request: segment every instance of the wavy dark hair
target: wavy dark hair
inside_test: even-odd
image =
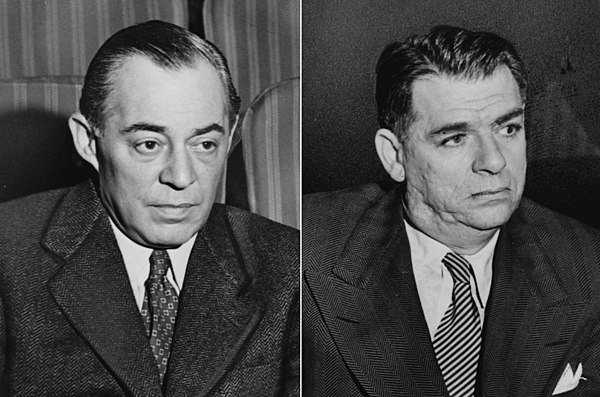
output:
[[[415,117],[412,107],[412,86],[417,79],[430,75],[458,77],[470,79],[488,77],[500,66],[507,66],[517,83],[524,103],[526,97],[527,79],[524,63],[518,55],[512,43],[501,37],[489,32],[474,32],[460,28],[448,26],[434,26],[427,35],[411,36],[403,42],[394,42],[385,47],[376,65],[376,99],[378,111],[378,122],[381,128],[389,129],[402,139]]]

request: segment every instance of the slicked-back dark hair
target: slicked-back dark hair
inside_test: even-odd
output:
[[[383,51],[376,66],[376,99],[378,110],[378,122],[380,127],[391,130],[402,139],[415,117],[412,107],[412,88],[415,81],[425,76],[432,75],[476,79],[490,76],[498,67],[507,66],[518,85],[523,103],[526,97],[527,83],[525,66],[510,42],[492,33],[486,32],[474,32],[452,26],[436,26],[426,35],[410,37],[403,42],[390,43]]]
[[[231,128],[239,110],[240,101],[233,83],[226,59],[214,44],[195,35],[182,27],[162,21],[154,20],[122,29],[109,38],[100,48],[90,63],[85,78],[79,105],[80,111],[90,124],[92,128],[101,132],[104,128],[109,106],[109,98],[114,81],[115,73],[130,56],[141,55],[148,57],[160,67],[176,70],[187,67],[194,67],[200,59],[210,63],[216,70],[221,80],[226,97]]]

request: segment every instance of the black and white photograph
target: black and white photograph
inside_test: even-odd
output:
[[[300,293],[299,289],[300,141],[300,5],[298,1],[146,0],[4,0],[0,2],[0,138],[0,350],[0,396],[298,396],[300,392]]]
[[[302,252],[302,374],[304,396],[567,396],[600,395],[600,221],[598,206],[600,195],[600,84],[597,76],[600,69],[600,6],[595,2],[519,1],[328,1],[302,1],[302,165],[303,169]]]

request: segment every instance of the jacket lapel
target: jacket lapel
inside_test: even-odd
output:
[[[352,230],[338,261],[330,273],[306,272],[305,277],[326,324],[344,360],[363,390],[370,396],[395,395],[447,395],[433,349],[418,295],[410,258],[410,250],[403,223],[400,202],[392,200],[369,210],[360,220],[357,227]]]
[[[486,311],[483,351],[480,363],[479,390],[484,390],[487,395],[550,395],[567,363],[564,359],[568,348],[572,348],[571,339],[587,306],[587,302],[570,302],[553,263],[554,258],[548,258],[533,229],[516,213],[501,233],[494,257],[492,287]]]
[[[259,323],[263,313],[260,307],[260,295],[255,293],[252,287],[252,274],[256,261],[251,247],[244,245],[245,238],[236,237],[226,217],[224,207],[215,205],[207,222],[199,232],[191,254],[182,291],[169,364],[165,380],[166,395],[207,395],[219,381],[236,362],[236,357]]]
[[[148,345],[143,324],[132,292],[127,273],[107,216],[91,183],[77,187],[68,193],[49,225],[43,243],[47,250],[54,254],[60,264],[56,274],[49,282],[50,291],[68,320],[126,391],[137,396],[160,396],[157,368],[153,355]]]

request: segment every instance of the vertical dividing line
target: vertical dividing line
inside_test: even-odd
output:
[[[299,198],[301,197],[301,192],[300,188],[301,184],[301,168],[300,163],[301,159],[300,140],[300,111],[301,107],[300,102],[301,98],[300,93],[300,78],[292,80],[293,116],[293,138],[292,142],[293,148],[293,156],[294,186],[295,192],[294,197]],[[296,198],[295,202],[296,208],[295,207],[296,224],[299,228],[300,224],[300,212],[301,200]]]

